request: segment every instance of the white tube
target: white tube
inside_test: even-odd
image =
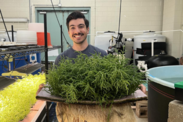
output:
[[[151,47],[151,56],[155,55],[154,54],[154,40],[152,40]]]
[[[154,56],[154,42],[157,42],[157,39],[153,39],[155,40],[152,40],[151,45],[151,56]]]

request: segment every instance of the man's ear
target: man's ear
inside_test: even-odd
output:
[[[89,34],[89,26],[87,29],[87,34]]]

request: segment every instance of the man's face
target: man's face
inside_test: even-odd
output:
[[[73,42],[77,44],[81,44],[86,40],[87,36],[87,35],[89,32],[89,28],[86,28],[86,26],[84,20],[85,19],[79,18],[78,19],[74,19],[69,22],[69,28],[68,32],[70,37]]]

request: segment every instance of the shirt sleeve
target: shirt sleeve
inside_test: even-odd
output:
[[[57,57],[55,61],[55,66],[58,66],[61,59],[61,55],[57,56]]]

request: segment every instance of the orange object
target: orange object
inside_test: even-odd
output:
[[[37,32],[37,45],[41,46],[45,46],[45,43],[44,32]],[[52,47],[51,42],[51,40],[50,33],[47,33],[47,45],[48,47]]]

